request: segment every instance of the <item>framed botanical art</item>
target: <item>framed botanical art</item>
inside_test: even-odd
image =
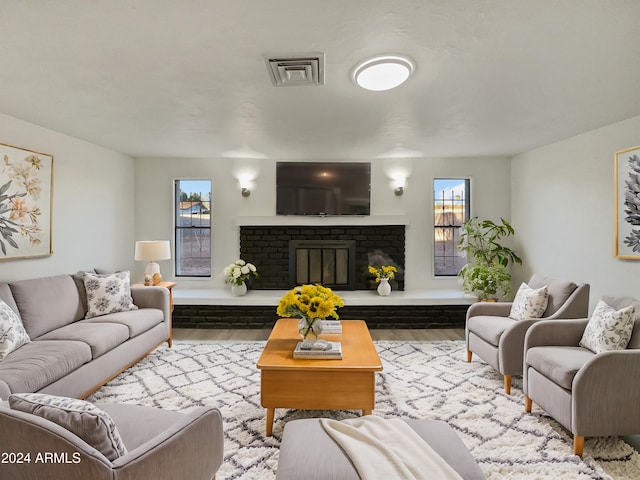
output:
[[[616,258],[640,260],[640,146],[615,152],[615,175],[615,254]]]
[[[53,156],[4,144],[0,144],[0,210],[0,260],[43,256],[52,254],[52,242],[51,237],[52,225],[51,221],[53,186]]]

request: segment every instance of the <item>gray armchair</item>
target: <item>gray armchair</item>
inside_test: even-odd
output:
[[[626,349],[596,354],[578,345],[588,322],[588,318],[558,322],[542,321],[530,328],[525,339],[525,348],[523,386],[525,395],[525,410],[531,413],[533,401],[574,435],[574,454],[582,457],[585,436],[604,436],[640,434],[640,382],[636,381],[640,369],[640,301],[626,297],[603,297],[603,301],[617,310],[630,305],[635,306],[635,323],[631,339]]]
[[[108,460],[102,453],[63,427],[39,416],[11,409],[8,402],[0,402],[0,452],[19,454],[11,462],[0,465],[0,477],[18,480],[44,479],[79,480],[115,480],[172,479],[209,480],[214,478],[223,458],[223,432],[220,411],[211,407],[203,407],[186,414],[148,407],[114,404],[95,404],[113,419],[128,452],[112,461]],[[17,463],[26,454],[30,454],[30,463]]]
[[[542,318],[517,321],[509,318],[512,302],[481,302],[471,305],[467,312],[466,325],[467,362],[471,362],[473,352],[503,375],[505,392],[510,395],[512,375],[522,375],[524,343],[525,333],[535,322],[546,319],[585,318],[588,314],[590,285],[586,284],[577,285],[572,282],[544,277],[534,274],[527,284],[535,290],[546,285],[548,293],[548,304]]]

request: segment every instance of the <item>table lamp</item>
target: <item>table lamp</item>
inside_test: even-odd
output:
[[[144,274],[144,285],[158,285],[162,280],[159,264],[155,261],[166,260],[171,258],[170,241],[136,241],[135,248],[134,259],[137,261],[148,261]]]

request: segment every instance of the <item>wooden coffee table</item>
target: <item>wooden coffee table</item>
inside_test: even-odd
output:
[[[353,409],[362,410],[363,415],[370,414],[375,407],[375,372],[384,370],[365,322],[361,320],[342,320],[342,335],[325,335],[321,337],[331,341],[340,341],[342,345],[342,360],[294,359],[293,352],[296,345],[301,339],[297,329],[298,319],[286,319],[277,320],[257,365],[261,372],[261,405],[267,409],[266,426],[266,435],[271,436],[276,408],[308,409],[317,410],[340,410]]]

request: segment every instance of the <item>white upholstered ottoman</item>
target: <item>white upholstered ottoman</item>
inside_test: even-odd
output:
[[[276,480],[360,480],[356,470],[347,456],[325,431],[318,419],[302,419],[288,422],[285,426],[279,456]],[[416,432],[465,480],[484,480],[485,476],[461,440],[446,422],[434,420],[413,420],[409,419],[405,422]]]

